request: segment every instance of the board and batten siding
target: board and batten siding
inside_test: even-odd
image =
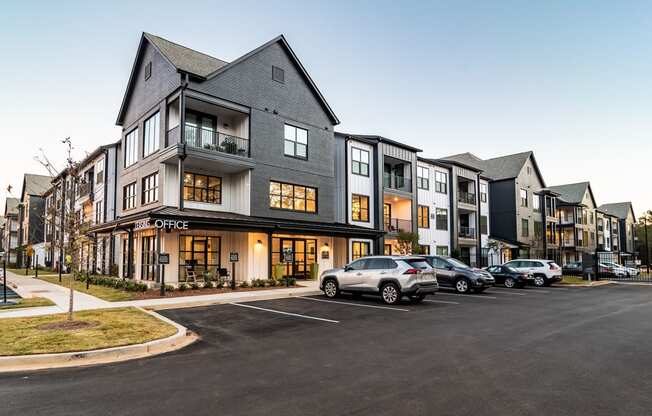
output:
[[[418,228],[419,240],[419,245],[426,245],[430,247],[430,253],[435,254],[437,246],[447,246],[450,253],[451,248],[450,241],[450,230],[437,230],[435,213],[437,208],[446,209],[448,213],[448,228],[450,228],[450,217],[451,213],[450,206],[450,174],[449,169],[419,161],[416,166],[428,168],[429,184],[429,189],[418,189],[418,205],[429,206],[430,215],[429,228]],[[435,192],[435,172],[439,172],[446,173],[448,178],[447,193]]]
[[[478,192],[478,199],[480,196],[480,188],[482,185],[486,186],[487,192],[487,201],[485,202],[480,201],[480,215],[487,217],[487,234],[481,234],[481,247],[486,248],[488,243],[490,231],[491,230],[489,205],[491,196],[489,190],[489,185],[488,180],[480,179],[479,183]]]
[[[373,174],[375,167],[373,158],[374,152],[373,146],[365,143],[353,140],[347,141],[347,155],[348,187],[349,191],[347,197],[347,217],[349,224],[369,228],[374,228],[375,220],[375,198],[374,191],[375,187]],[[364,195],[369,197],[369,222],[352,221],[352,194]],[[355,148],[369,152],[369,176],[356,175],[352,171],[352,149]]]

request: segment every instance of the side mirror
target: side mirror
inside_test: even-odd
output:
[[[451,270],[453,270],[453,266],[452,265],[448,265],[447,264],[446,269],[450,271]]]
[[[351,271],[352,269],[351,267],[347,265],[347,266],[344,267],[344,271],[347,272]]]

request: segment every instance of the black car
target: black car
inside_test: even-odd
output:
[[[437,279],[440,286],[448,287],[452,287],[459,293],[467,293],[471,292],[480,293],[488,288],[493,286],[495,281],[491,274],[484,270],[471,267],[454,258],[443,256],[434,256],[429,255],[423,256],[427,261],[435,270]]]
[[[563,275],[581,276],[583,275],[585,270],[584,269],[583,264],[580,260],[576,262],[571,262],[564,265],[563,264],[562,271]]]
[[[496,266],[492,266],[485,268],[494,278],[497,284],[502,284],[508,288],[512,288],[517,287],[521,288],[528,284],[534,283],[534,278],[530,273],[520,272],[515,269],[508,266],[502,266],[498,265]]]

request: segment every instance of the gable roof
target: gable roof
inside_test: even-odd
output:
[[[526,151],[524,152],[496,157],[484,160],[469,152],[462,153],[444,157],[437,160],[446,162],[462,164],[480,171],[482,171],[482,176],[495,181],[510,179],[516,178],[529,158],[531,158],[535,170],[544,187],[545,187],[545,180],[544,180],[532,151]]]
[[[598,209],[603,212],[617,217],[621,219],[626,219],[629,212],[631,212],[633,217],[636,218],[634,214],[633,206],[630,201],[625,201],[627,202],[609,203],[601,205]]]
[[[9,215],[17,215],[18,213],[18,206],[20,202],[18,198],[6,198],[5,209],[5,217]]]
[[[23,196],[28,195],[41,196],[49,190],[52,185],[52,177],[44,175],[30,174],[25,174],[24,178],[22,194]]]
[[[484,161],[475,155],[469,152],[452,155],[438,159],[434,159],[441,162],[445,162],[459,164],[473,168],[480,171],[484,170]]]
[[[122,121],[134,79],[140,56],[144,47],[144,41],[149,42],[178,72],[189,74],[203,81],[214,77],[229,69],[275,43],[280,43],[288,53],[295,65],[310,87],[320,103],[333,122],[336,126],[340,121],[296,55],[283,35],[280,35],[229,63],[217,58],[167,40],[158,36],[149,33],[143,32],[136,56],[116,123],[120,125]]]
[[[583,182],[568,184],[547,187],[546,189],[555,192],[559,194],[562,201],[571,204],[581,204],[585,193],[588,190],[593,203],[597,206],[592,190],[588,181]]]

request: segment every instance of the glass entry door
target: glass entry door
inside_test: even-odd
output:
[[[273,243],[273,247],[280,247],[279,253],[273,252],[271,256],[276,265],[279,262],[284,263],[283,276],[304,279],[309,278],[310,270],[310,265],[317,262],[317,255],[316,251],[317,243],[317,239],[287,238],[282,238],[274,237],[274,240],[279,240],[279,244]],[[293,254],[291,263],[285,263],[283,257],[284,250],[291,250]]]

